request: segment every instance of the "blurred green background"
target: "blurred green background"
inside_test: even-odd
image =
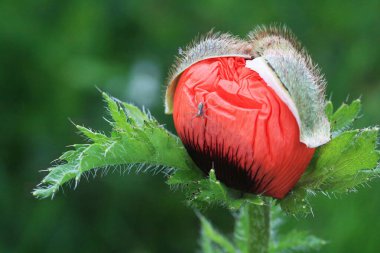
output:
[[[95,86],[123,100],[146,105],[158,119],[172,129],[171,117],[163,114],[163,93],[166,74],[179,47],[184,46],[196,36],[213,28],[243,36],[256,25],[277,22],[287,24],[309,50],[314,59],[322,68],[328,81],[328,93],[336,106],[349,98],[362,97],[364,107],[363,116],[357,126],[375,125],[380,123],[380,21],[379,16],[380,4],[378,0],[360,1],[226,1],[222,0],[194,1],[115,0],[103,1],[70,0],[66,1],[24,1],[2,0],[0,4],[0,59],[1,109],[0,196],[0,252],[186,252],[196,251],[199,225],[193,211],[184,205],[181,192],[170,191],[160,176],[111,173],[105,177],[83,180],[75,191],[67,187],[53,200],[36,201],[30,193],[43,176],[38,170],[44,169],[65,150],[65,146],[82,141],[68,118],[77,123],[103,130],[109,129],[102,117],[105,113],[101,97]],[[297,227],[310,230],[330,242],[322,252],[380,252],[380,242],[378,237],[380,202],[380,181],[356,193],[332,198],[320,197],[314,200],[314,217],[298,220],[290,217],[286,229]],[[207,213],[221,230],[231,232],[231,219],[224,209],[211,209]]]

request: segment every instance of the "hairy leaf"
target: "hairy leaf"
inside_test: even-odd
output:
[[[246,203],[258,205],[263,205],[263,200],[258,196],[250,194],[247,194],[239,196],[241,193],[234,190],[228,188],[221,183],[216,177],[214,169],[211,169],[208,178],[197,181],[187,187],[193,188],[189,197],[189,203],[193,206],[197,208],[202,208],[209,205],[218,205],[226,207],[232,210],[236,210]]]
[[[331,126],[331,130],[333,133],[345,130],[351,126],[354,121],[358,117],[361,110],[361,101],[358,99],[353,101],[350,105],[343,103],[336,111],[336,112],[329,117],[330,122]],[[330,110],[329,106],[327,106],[327,110]],[[330,103],[332,107],[332,103],[330,102]],[[328,111],[327,114],[329,114]]]
[[[91,130],[82,126],[76,126],[79,131],[92,142],[89,144],[72,145],[73,149],[66,152],[59,158],[60,164],[48,169],[49,173],[42,181],[38,188],[34,190],[33,194],[39,198],[53,197],[56,191],[64,184],[71,180],[75,180],[75,186],[78,183],[83,175],[91,170],[95,171],[100,168],[105,169],[112,167],[122,167],[127,170],[134,167],[136,170],[153,171],[162,170],[168,173],[172,170],[185,171],[196,174],[197,169],[188,155],[178,138],[173,135],[166,130],[153,118],[132,105],[119,102],[103,93],[103,97],[107,103],[112,119],[110,123],[113,127],[112,132],[109,136]]]
[[[320,248],[326,244],[326,241],[309,234],[308,232],[302,231],[298,231],[294,230],[290,232],[280,237],[280,238],[277,242],[273,241],[270,245],[269,253],[286,253],[311,252],[320,250]]]
[[[285,222],[286,217],[281,215],[281,209],[276,206],[272,208],[271,217],[271,240],[269,246],[269,253],[280,253],[303,252],[312,252],[317,251],[327,243],[325,241],[305,231],[301,231],[293,230],[285,234],[283,233],[279,233],[279,230]]]
[[[280,205],[282,210],[286,212],[288,214],[299,216],[306,216],[311,213],[312,213],[312,208],[307,198],[311,195],[306,188],[300,187],[298,187],[296,188],[290,192],[286,198],[280,201]]]
[[[306,215],[312,212],[311,206],[309,204],[308,197],[320,193],[326,194],[324,195],[355,191],[357,186],[363,185],[379,175],[380,170],[377,166],[380,158],[380,154],[377,148],[377,142],[379,129],[377,127],[353,130],[348,129],[357,117],[361,109],[360,100],[355,100],[350,105],[344,104],[334,113],[332,113],[332,103],[327,104],[326,112],[331,123],[333,137],[331,141],[317,149],[309,167],[296,186],[288,195],[285,199],[280,201],[281,207],[287,212],[291,214]]]
[[[308,187],[316,188],[327,191],[340,191],[353,186],[345,187],[342,182],[357,180],[356,186],[362,183],[363,178],[357,178],[356,175],[363,170],[373,169],[377,164],[380,157],[379,153],[376,149],[376,144],[378,131],[377,127],[369,129],[346,131],[318,150],[314,164],[314,168],[300,181],[301,186],[305,180]]]

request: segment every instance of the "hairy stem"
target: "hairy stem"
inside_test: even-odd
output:
[[[251,233],[250,237],[248,240],[248,244],[249,252],[256,253],[268,253],[269,244],[270,236],[270,204],[267,200],[264,205],[257,205],[251,204],[247,205],[247,213],[249,221],[249,226]]]

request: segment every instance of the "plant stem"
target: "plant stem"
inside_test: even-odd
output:
[[[248,210],[249,228],[251,232],[250,239],[249,237],[248,244],[249,252],[254,253],[268,253],[269,244],[270,236],[270,201],[265,201],[264,205],[261,206],[257,205],[251,204],[247,206]]]

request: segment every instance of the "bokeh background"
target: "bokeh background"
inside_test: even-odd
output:
[[[96,86],[123,100],[148,107],[157,119],[173,129],[170,116],[163,114],[163,93],[166,75],[176,53],[196,36],[213,28],[243,36],[256,25],[275,22],[287,24],[300,39],[323,70],[329,83],[327,90],[335,105],[352,98],[362,97],[364,108],[358,126],[376,125],[380,123],[380,21],[379,16],[380,4],[379,0],[355,1],[231,1],[223,0],[189,1],[126,0],[92,1],[83,0],[51,1],[42,0],[28,1],[1,0],[0,5],[0,145],[0,252],[131,252],[135,253],[154,252],[194,252],[197,248],[199,224],[192,210],[184,205],[181,192],[169,191],[161,176],[139,175],[132,174],[123,176],[116,173],[82,182],[75,191],[67,187],[53,200],[36,200],[30,193],[43,176],[38,170],[44,169],[65,150],[67,145],[83,141],[69,120],[98,129],[110,129],[102,118],[105,114],[104,105]],[[307,229],[330,242],[322,252],[380,252],[380,242],[378,238],[380,202],[380,180],[356,193],[332,198],[320,197],[314,199],[314,217],[299,220],[289,217],[286,229],[296,228]],[[206,213],[222,231],[230,232],[232,220],[224,209],[211,209]]]

